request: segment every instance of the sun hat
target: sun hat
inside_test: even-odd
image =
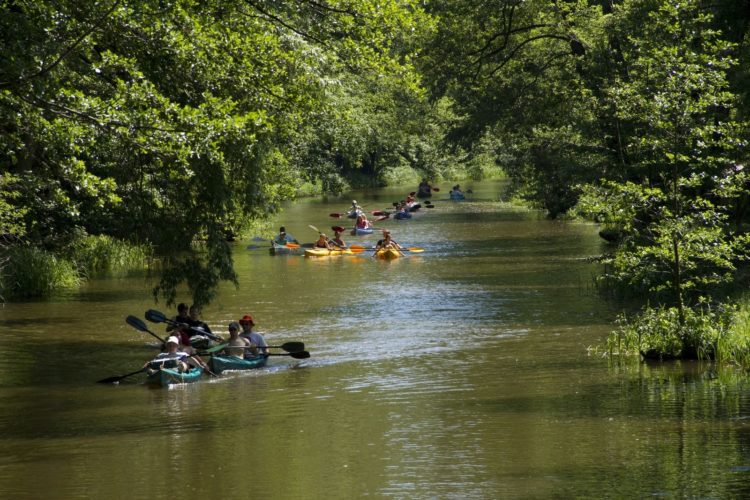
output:
[[[166,343],[166,344],[173,343],[179,345],[179,341],[178,337],[175,336],[171,336],[167,338]]]
[[[254,325],[254,321],[251,315],[244,315],[239,321],[240,324],[244,323],[248,323]]]

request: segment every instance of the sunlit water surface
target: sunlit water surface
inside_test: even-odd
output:
[[[750,495],[750,401],[744,376],[707,365],[614,365],[588,348],[600,346],[610,328],[617,307],[598,298],[591,283],[597,268],[587,259],[603,251],[595,225],[544,219],[542,214],[501,203],[502,182],[476,183],[470,201],[450,202],[441,196],[410,221],[381,221],[400,243],[426,250],[391,262],[375,260],[370,254],[322,259],[269,255],[265,243],[249,240],[234,246],[240,289],[227,284],[203,315],[215,331],[224,332],[229,321],[249,312],[272,344],[302,339],[313,356],[305,362],[277,356],[266,369],[228,375],[169,390],[148,389],[137,375],[116,386],[96,384],[95,380],[134,371],[155,353],[155,339],[126,325],[124,317],[155,307],[173,315],[164,305],[151,302],[152,283],[146,275],[94,280],[84,288],[49,301],[7,304],[0,311],[3,341],[0,353],[0,498],[378,498],[608,498],[661,497],[741,498]],[[302,241],[314,241],[315,230],[350,222],[327,215],[345,210],[352,198],[302,201],[288,208],[277,222]],[[410,189],[406,188],[351,194],[369,210],[384,209]],[[371,247],[379,235],[347,239]],[[154,333],[164,335],[163,325],[148,323]]]

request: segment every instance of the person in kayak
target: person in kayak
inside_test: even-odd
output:
[[[203,369],[205,371],[210,372],[209,368],[199,356],[195,355],[192,356],[185,352],[179,350],[180,344],[180,340],[175,336],[170,336],[165,342],[166,351],[160,353],[150,361],[146,362],[143,367],[149,375],[163,368],[175,369],[181,372],[185,372],[189,370],[191,366]]]
[[[356,221],[355,224],[355,228],[358,229],[367,229],[371,227],[371,225],[369,221],[364,213],[363,213],[358,216]]]
[[[181,325],[186,325],[190,326],[192,320],[189,315],[189,306],[185,303],[180,303],[177,307],[177,315],[172,318],[171,322],[168,322],[166,328],[166,333],[171,333],[176,330],[181,329]]]
[[[383,238],[377,242],[375,247],[374,256],[381,250],[392,248],[396,249],[402,255],[404,255],[402,248],[398,243],[392,240],[390,231],[384,230],[383,233]]]
[[[320,232],[318,240],[313,244],[314,248],[319,248],[331,250],[333,249],[333,244],[332,246],[329,240],[325,234]]]
[[[291,235],[286,233],[285,227],[283,225],[279,230],[279,234],[274,238],[273,243],[280,246],[284,246],[288,243],[293,243],[298,244],[298,241]]]
[[[336,226],[332,228],[334,232],[334,236],[330,242],[337,247],[341,249],[347,248],[347,245],[341,237],[344,227]]]
[[[238,321],[243,331],[238,335],[250,342],[250,349],[246,349],[245,358],[252,358],[256,357],[260,354],[267,354],[267,344],[263,335],[260,333],[252,331],[255,325],[253,318],[249,315],[246,315]]]
[[[194,304],[189,307],[189,322],[190,328],[187,332],[190,340],[190,344],[195,348],[200,349],[208,348],[211,340],[218,342],[224,341],[221,337],[213,333],[207,323],[203,322],[200,318],[201,309],[200,306]]]
[[[240,324],[234,320],[228,326],[229,338],[227,347],[223,351],[226,355],[235,357],[241,359],[245,357],[246,349],[252,346],[250,341],[246,338],[239,336],[240,328]]]
[[[423,179],[418,186],[418,188],[416,196],[419,198],[425,198],[429,197],[433,194],[431,193],[432,189],[430,185],[425,178]]]

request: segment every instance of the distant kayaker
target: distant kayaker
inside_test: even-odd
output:
[[[385,230],[383,233],[383,238],[376,243],[374,255],[377,255],[378,251],[384,249],[393,248],[399,251],[400,254],[403,255],[402,248],[398,243],[392,240],[390,231]]]
[[[246,339],[250,342],[250,349],[246,349],[245,356],[247,358],[257,357],[260,354],[267,354],[267,344],[262,334],[252,331],[255,324],[251,315],[245,315],[239,321],[242,331],[239,336]]]
[[[227,355],[239,358],[244,358],[246,353],[250,349],[245,349],[251,347],[251,342],[246,338],[239,336],[240,328],[240,324],[234,320],[228,326],[229,335],[228,346],[223,350]],[[257,347],[256,352],[257,354]]]
[[[419,198],[427,198],[431,196],[432,187],[430,185],[424,178],[419,184],[416,196]]]
[[[283,225],[279,230],[279,234],[274,238],[273,243],[282,246],[288,243],[298,243],[296,239],[291,235],[286,233],[285,227]]]
[[[333,247],[330,243],[328,238],[327,237],[324,233],[320,233],[319,236],[318,240],[314,243],[314,247],[317,248],[321,248],[331,250],[333,249]]]
[[[331,243],[341,249],[347,248],[347,245],[341,237],[344,228],[340,227],[341,226],[337,226],[332,228],[334,231],[334,236],[331,240]]]
[[[191,356],[186,353],[179,350],[180,342],[177,336],[170,336],[166,341],[166,351],[159,354],[150,361],[144,364],[144,368],[148,374],[152,374],[162,368],[176,369],[181,372],[189,371],[190,366],[201,368],[206,371],[210,371],[208,367],[202,359],[198,356]]]
[[[464,199],[465,197],[464,193],[461,190],[459,185],[457,183],[452,189],[449,194],[450,198],[450,199],[457,200]]]
[[[363,213],[358,216],[356,221],[355,224],[355,228],[358,229],[367,229],[371,227],[371,225],[365,214]]]

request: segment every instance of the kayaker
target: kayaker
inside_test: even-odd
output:
[[[431,196],[431,192],[432,188],[425,178],[423,179],[418,186],[418,190],[416,196],[420,198],[426,198]]]
[[[319,239],[314,243],[314,247],[317,248],[321,248],[331,250],[333,249],[333,247],[330,243],[328,238],[327,237],[324,233],[320,233],[319,235]]]
[[[247,350],[246,347],[251,347],[251,343],[248,339],[239,336],[240,328],[240,324],[234,320],[228,326],[229,335],[228,346],[224,350],[226,355],[243,359]]]
[[[369,221],[364,213],[363,213],[358,216],[355,224],[355,228],[360,229],[368,229],[371,225]]]
[[[150,361],[144,364],[144,368],[148,374],[152,374],[162,368],[167,368],[176,369],[181,372],[185,372],[189,370],[190,366],[201,368],[206,371],[210,372],[209,368],[199,356],[195,355],[191,356],[184,352],[179,350],[180,344],[178,337],[174,336],[170,336],[166,341],[166,351],[159,354]]]
[[[211,340],[219,342],[222,341],[221,337],[213,333],[207,323],[203,322],[200,318],[201,308],[194,304],[189,307],[189,322],[190,328],[188,332],[190,343],[193,347],[200,349],[208,348]]]
[[[239,336],[246,339],[250,342],[250,349],[246,349],[245,356],[247,358],[251,358],[256,357],[260,354],[267,354],[267,344],[262,334],[252,331],[252,330],[255,325],[253,318],[249,315],[245,315],[239,321],[242,331]]]
[[[379,240],[376,244],[375,249],[374,256],[377,255],[378,251],[382,249],[393,248],[399,251],[400,255],[404,255],[402,248],[398,243],[391,239],[391,233],[387,230],[383,230],[383,239]]]
[[[464,199],[465,197],[464,193],[461,190],[459,185],[458,184],[454,186],[453,187],[449,194],[450,198],[456,200],[460,199]]]
[[[283,225],[279,230],[279,234],[274,238],[273,243],[277,245],[283,246],[289,243],[293,243],[298,244],[297,240],[291,235],[286,233],[285,227]]]
[[[341,235],[344,230],[345,229],[339,226],[336,226],[332,228],[334,231],[334,236],[331,240],[331,243],[341,249],[347,248],[347,245],[341,237]]]
[[[356,216],[363,212],[361,208],[358,204],[356,200],[352,200],[352,205],[348,213],[352,216]]]
[[[166,331],[170,333],[178,328],[181,324],[190,325],[191,321],[189,314],[189,306],[185,303],[180,303],[177,307],[177,316],[172,318],[171,322],[167,323]]]

